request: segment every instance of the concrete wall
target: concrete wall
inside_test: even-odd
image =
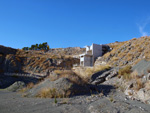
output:
[[[102,45],[92,44],[91,48],[92,46],[92,53],[94,57],[94,59],[95,59],[100,56],[102,56]]]
[[[86,46],[86,51],[89,51],[90,50],[90,46]]]
[[[86,46],[86,53],[80,55],[80,65],[83,66],[93,66],[94,65],[94,61],[98,58],[96,57],[99,57],[103,55],[103,49],[104,49],[106,48],[107,49],[105,46],[104,44],[104,48],[103,47],[103,45],[93,44],[90,46]]]
[[[84,56],[84,66],[93,66],[93,57],[91,56]]]
[[[80,57],[80,66],[84,66],[84,56],[82,57]]]

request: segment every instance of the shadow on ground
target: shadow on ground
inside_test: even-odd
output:
[[[41,80],[34,77],[24,76],[12,76],[4,75],[0,75],[0,89],[4,89],[10,86],[14,83],[18,81],[22,81],[23,82],[27,85],[27,84],[32,82],[33,83],[35,84]]]
[[[32,82],[33,83],[35,84],[39,82],[41,79],[35,78],[37,77],[27,76],[12,76],[4,75],[0,75],[0,89],[4,89],[7,88],[13,84],[18,81],[24,82],[26,85]],[[88,96],[92,94],[97,94],[102,93],[106,96],[113,90],[115,90],[115,87],[111,85],[102,85],[104,84],[98,85],[89,85],[91,84],[85,86],[88,86],[83,88],[87,88],[87,92],[82,91],[78,94],[75,96],[83,95],[88,95]],[[76,95],[72,95],[74,96]]]
[[[102,93],[106,96],[111,92],[115,90],[115,87],[111,85],[105,85],[102,84],[98,85],[90,85],[90,89],[92,92],[92,94]]]

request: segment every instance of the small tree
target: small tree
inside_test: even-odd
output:
[[[47,50],[51,49],[50,48],[48,44],[47,46]]]
[[[40,44],[31,45],[30,49],[29,47],[23,47],[22,50],[49,50],[50,49],[48,44],[49,43],[45,42],[41,44]]]

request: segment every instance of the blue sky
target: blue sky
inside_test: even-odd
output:
[[[150,0],[0,0],[0,45],[8,46],[15,48],[20,48],[32,45],[33,44],[47,42],[50,46],[50,48],[73,47],[83,47],[86,45],[91,45],[92,43],[103,44],[111,43],[117,41],[124,41],[129,40],[136,37],[137,38],[142,37],[140,36],[150,35]]]

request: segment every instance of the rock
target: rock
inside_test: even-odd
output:
[[[114,77],[118,74],[117,70],[113,70],[106,78],[106,80],[108,80]]]
[[[133,95],[134,91],[131,89],[126,89],[124,93],[125,93],[125,95],[129,96]]]
[[[150,91],[147,91],[143,88],[141,89],[137,92],[137,96],[140,100],[144,102],[148,100],[150,100]]]
[[[123,64],[124,65],[128,64],[128,61],[124,61]]]
[[[150,74],[149,72],[146,76],[146,80],[150,80]]]
[[[90,84],[96,85],[101,83],[117,75],[117,71],[113,69],[109,70],[104,70],[96,73],[91,76]]]
[[[20,58],[18,58],[14,55],[7,55],[5,59],[5,61],[3,65],[3,68],[4,72],[8,72],[15,73],[21,72],[21,63],[19,59]]]
[[[12,49],[14,48],[7,47],[0,45],[0,54],[5,54],[3,55],[10,54],[16,54],[17,50],[18,49]]]
[[[79,85],[72,82],[67,78],[59,78],[59,79],[54,81],[50,81],[50,79],[46,79],[42,82],[34,87],[28,92],[27,93],[28,96],[39,96],[42,90],[45,89],[51,89],[51,90],[55,89],[57,94],[56,93],[56,97],[59,92],[59,95],[74,96],[72,95],[87,93],[85,92],[89,92],[89,88],[88,87]]]
[[[148,71],[149,68],[150,70],[150,61],[142,60],[134,66],[132,68],[133,71],[137,71],[139,76],[142,76],[144,73],[144,75],[148,74],[147,70]]]
[[[21,81],[18,81],[12,84],[12,85],[5,89],[7,89],[7,90],[15,92],[20,90],[21,89],[25,87],[25,83]]]

